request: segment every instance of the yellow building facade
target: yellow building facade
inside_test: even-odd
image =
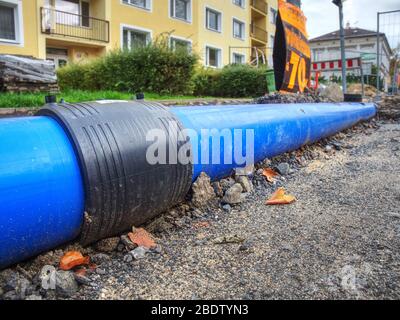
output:
[[[32,56],[43,59],[53,60],[58,67],[72,61],[77,62],[100,56],[110,50],[121,48],[131,49],[153,41],[161,36],[168,37],[171,47],[184,46],[198,54],[205,66],[220,68],[229,63],[250,63],[271,62],[273,40],[275,15],[277,11],[277,0],[269,0],[267,4],[264,0],[0,0],[0,53]]]

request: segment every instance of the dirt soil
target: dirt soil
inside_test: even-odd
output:
[[[278,183],[298,198],[296,203],[285,206],[265,206],[265,201],[277,187],[260,183],[244,203],[228,212],[214,209],[181,218],[181,226],[160,232],[158,241],[162,246],[161,253],[150,254],[146,259],[124,263],[122,253],[114,253],[112,259],[100,266],[106,272],[102,275],[94,274],[92,286],[85,286],[73,297],[81,299],[299,299],[400,299],[400,293],[400,123],[380,122],[377,128],[360,127],[356,130],[350,130],[337,137],[342,138],[333,152],[328,148],[322,153],[314,150],[315,159],[308,162],[300,169],[292,168],[288,178]],[[234,235],[246,240],[242,243],[215,244],[216,239]],[[207,221],[210,226],[199,228],[197,221]]]
[[[274,184],[268,183],[258,170],[252,180],[254,189],[242,204],[223,207],[218,198],[206,208],[194,209],[185,204],[145,226],[156,238],[159,247],[138,260],[127,259],[127,251],[118,239],[109,242],[116,248],[100,256],[96,247],[81,249],[96,261],[97,268],[87,274],[78,291],[70,295],[70,299],[400,299],[400,122],[384,120],[360,125],[332,138],[264,163],[261,167],[288,164],[291,169]],[[5,276],[17,273],[34,282],[35,276],[46,263],[57,266],[60,255],[72,246],[56,250],[4,272]],[[282,206],[268,206],[264,203],[280,185],[297,198],[295,203]],[[51,299],[60,298],[54,291],[31,288],[30,299]],[[4,298],[19,298],[13,291],[5,292],[3,287]]]

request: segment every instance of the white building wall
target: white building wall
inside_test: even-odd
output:
[[[345,43],[346,51],[346,58],[354,58],[363,57],[363,69],[366,70],[370,69],[371,65],[377,65],[377,59],[376,54],[377,50],[376,45],[377,45],[376,37],[365,37],[361,38],[346,39]],[[327,41],[311,42],[310,45],[312,52],[312,61],[322,61],[337,60],[341,59],[340,44],[340,40],[325,40]],[[390,67],[390,50],[387,46],[383,38],[382,37],[380,46],[381,50],[381,62],[384,69],[383,71],[387,77],[388,76]],[[332,75],[341,76],[341,71],[334,72],[324,72],[323,75],[326,79],[332,76]],[[354,73],[359,74],[356,70]]]

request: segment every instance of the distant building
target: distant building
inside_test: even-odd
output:
[[[345,38],[346,58],[361,58],[365,76],[371,74],[371,70],[373,65],[377,66],[377,32],[358,28],[351,28],[348,24],[345,30]],[[340,31],[338,30],[333,32],[320,36],[310,40],[310,46],[312,50],[312,61],[315,62],[337,60],[341,58],[340,43]],[[381,32],[380,37],[381,65],[381,76],[385,78],[385,83],[390,84],[390,76],[389,72],[390,66],[390,60],[393,53],[391,49],[387,38],[385,34]],[[323,75],[327,78],[331,77],[332,75],[341,76],[341,71],[324,73]]]

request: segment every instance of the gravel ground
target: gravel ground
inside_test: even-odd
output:
[[[380,121],[361,125],[320,143],[266,162],[262,165],[273,166],[288,163],[291,169],[272,186],[257,172],[253,179],[254,189],[241,204],[223,209],[219,199],[214,199],[207,208],[191,209],[186,203],[144,227],[155,235],[159,247],[138,260],[126,259],[127,251],[121,244],[112,252],[97,254],[98,247],[81,249],[84,254],[89,254],[97,265],[97,269],[88,273],[78,291],[68,298],[75,299],[400,299],[400,176],[398,172],[400,165],[400,122]],[[64,250],[79,247],[73,243],[70,247],[56,250],[8,271],[19,273],[32,281],[45,263],[56,265]],[[265,201],[279,185],[298,198],[295,203],[283,206],[266,206]],[[62,297],[51,290],[33,290],[22,297],[53,299]],[[17,295],[9,294],[3,298],[13,298]]]

